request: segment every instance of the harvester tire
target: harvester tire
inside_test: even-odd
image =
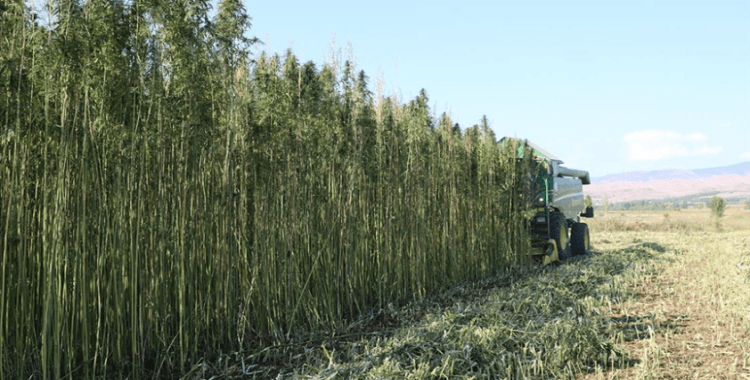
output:
[[[557,246],[559,260],[563,261],[571,256],[570,251],[570,243],[568,237],[568,230],[565,215],[560,212],[550,212],[550,238],[554,240]]]
[[[571,231],[571,245],[573,254],[578,255],[584,255],[589,253],[590,249],[590,239],[589,230],[587,224],[583,223],[573,223]]]

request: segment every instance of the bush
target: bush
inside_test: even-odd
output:
[[[726,207],[726,202],[723,198],[718,196],[715,196],[711,198],[710,203],[710,207],[713,214],[718,218],[719,218],[723,217]]]

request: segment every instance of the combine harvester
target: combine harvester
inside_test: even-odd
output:
[[[539,164],[539,170],[534,187],[535,198],[532,203],[534,213],[529,225],[530,231],[531,248],[530,253],[536,261],[546,264],[560,260],[564,260],[575,254],[585,254],[589,252],[590,246],[589,226],[581,221],[581,217],[594,218],[593,206],[585,207],[583,191],[583,185],[590,185],[590,177],[588,171],[572,169],[561,166],[564,162],[531,142],[504,137],[501,141],[503,145],[507,141],[516,141],[519,145],[519,153],[522,154],[525,143],[532,151],[535,159]]]

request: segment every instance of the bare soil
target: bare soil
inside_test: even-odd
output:
[[[721,270],[715,263],[722,259],[711,255],[723,253],[712,250],[709,246],[694,247],[706,253],[669,266],[675,270],[666,270],[630,286],[629,292],[636,295],[635,299],[611,307],[612,330],[604,333],[622,333],[622,344],[636,364],[627,368],[603,370],[581,375],[581,379],[750,379],[750,333],[747,308],[750,292],[746,281],[741,285],[728,273],[725,281],[715,281],[722,276]],[[750,239],[744,238],[730,245],[747,247]],[[742,261],[726,265],[743,267]],[[737,294],[738,290],[748,290],[743,294]]]

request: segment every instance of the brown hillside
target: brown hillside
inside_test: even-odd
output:
[[[728,175],[706,178],[683,179],[669,180],[658,180],[646,182],[634,182],[622,181],[584,186],[584,192],[592,197],[595,204],[601,204],[606,196],[610,204],[640,200],[653,200],[695,196],[697,199],[708,198],[714,195],[718,195],[728,199],[750,199],[750,176]]]

